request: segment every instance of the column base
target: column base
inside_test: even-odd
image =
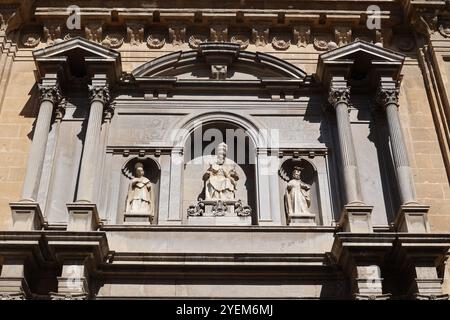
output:
[[[96,231],[101,224],[98,214],[97,209],[95,204],[89,203],[71,203],[66,205],[69,213],[69,219],[67,227],[67,231]]]
[[[289,226],[316,226],[316,216],[313,214],[301,214],[297,215],[289,215]]]
[[[344,232],[363,233],[373,233],[373,228],[371,218],[371,213],[374,206],[346,204],[344,207],[339,224],[342,228]]]
[[[43,217],[39,204],[36,202],[27,202],[14,202],[9,204],[11,209],[13,223],[12,226],[12,230],[17,231],[26,231],[41,230],[46,224]]]
[[[409,204],[405,205],[402,205],[397,215],[396,219],[394,223],[395,227],[398,232],[421,233],[430,233],[431,231],[427,216],[430,206],[426,205],[414,204]]]

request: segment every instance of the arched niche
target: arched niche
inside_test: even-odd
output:
[[[282,216],[284,220],[284,224],[288,224],[287,211],[285,201],[286,190],[289,182],[292,178],[292,174],[295,167],[299,167],[303,168],[300,175],[300,180],[310,186],[310,193],[311,203],[309,209],[310,213],[315,214],[314,225],[323,225],[322,216],[320,210],[320,191],[318,175],[316,166],[310,161],[301,157],[299,158],[289,158],[282,162],[279,169],[280,193],[280,206],[283,212]]]
[[[193,127],[188,136],[183,140],[184,144],[183,201],[183,220],[185,224],[188,219],[187,211],[190,206],[198,202],[199,199],[205,200],[205,183],[203,176],[207,169],[210,163],[214,163],[216,159],[217,146],[223,142],[227,144],[227,158],[230,165],[234,167],[239,177],[237,182],[235,196],[236,200],[241,200],[243,204],[250,206],[252,210],[251,219],[252,224],[257,224],[257,205],[256,150],[254,140],[249,133],[236,123],[222,119],[203,122],[201,126]]]
[[[119,205],[116,223],[120,224],[124,224],[127,198],[129,188],[131,181],[135,176],[135,168],[137,163],[142,163],[145,177],[150,180],[153,202],[153,213],[154,217],[152,223],[157,225],[158,219],[159,197],[160,193],[160,181],[161,169],[158,162],[150,157],[134,157],[127,160],[123,165],[121,169],[121,173],[119,193]],[[142,224],[141,221],[131,219],[127,219],[126,224]]]

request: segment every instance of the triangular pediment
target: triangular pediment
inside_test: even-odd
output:
[[[326,61],[336,61],[349,59],[352,60],[359,56],[367,56],[371,60],[376,60],[396,62],[403,62],[405,56],[392,50],[384,48],[380,46],[367,42],[359,40],[352,43],[348,45],[340,47],[322,54],[321,54],[319,59]]]
[[[48,47],[34,51],[33,54],[40,77],[49,72],[53,72],[53,69],[64,67],[66,74],[76,77],[83,77],[90,74],[91,69],[97,69],[101,72],[107,73],[114,78],[118,78],[122,72],[121,67],[121,62],[120,53],[112,49],[106,48],[99,44],[92,42],[80,37],[74,38],[60,42]]]
[[[375,73],[380,74],[394,78],[398,78],[405,59],[405,55],[368,42],[358,40],[352,43],[319,55],[316,76],[321,83],[326,83],[332,75],[340,74],[345,76],[350,82],[358,83],[362,86],[369,84],[371,78]]]

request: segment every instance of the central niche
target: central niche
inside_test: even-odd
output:
[[[189,136],[185,143],[184,155],[185,159],[183,191],[183,201],[184,223],[194,225],[246,225],[257,224],[255,164],[256,160],[255,146],[253,140],[244,129],[230,122],[222,121],[214,121],[199,125]]]

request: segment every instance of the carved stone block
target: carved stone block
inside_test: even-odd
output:
[[[399,232],[422,233],[429,233],[431,229],[429,224],[427,215],[430,207],[426,205],[414,204],[410,204],[406,205],[402,205],[396,219],[395,224],[396,228]]]
[[[67,231],[96,231],[100,225],[100,221],[97,210],[96,205],[91,203],[71,203],[66,205],[69,213],[69,219],[67,227]]]
[[[10,206],[12,214],[13,223],[12,230],[28,231],[35,230],[41,230],[45,223],[38,203],[34,202],[18,202],[14,203],[10,203]]]
[[[342,227],[345,232],[364,233],[369,233],[373,232],[373,228],[371,218],[371,213],[374,207],[363,205],[346,205],[342,214],[341,219],[339,223]]]

